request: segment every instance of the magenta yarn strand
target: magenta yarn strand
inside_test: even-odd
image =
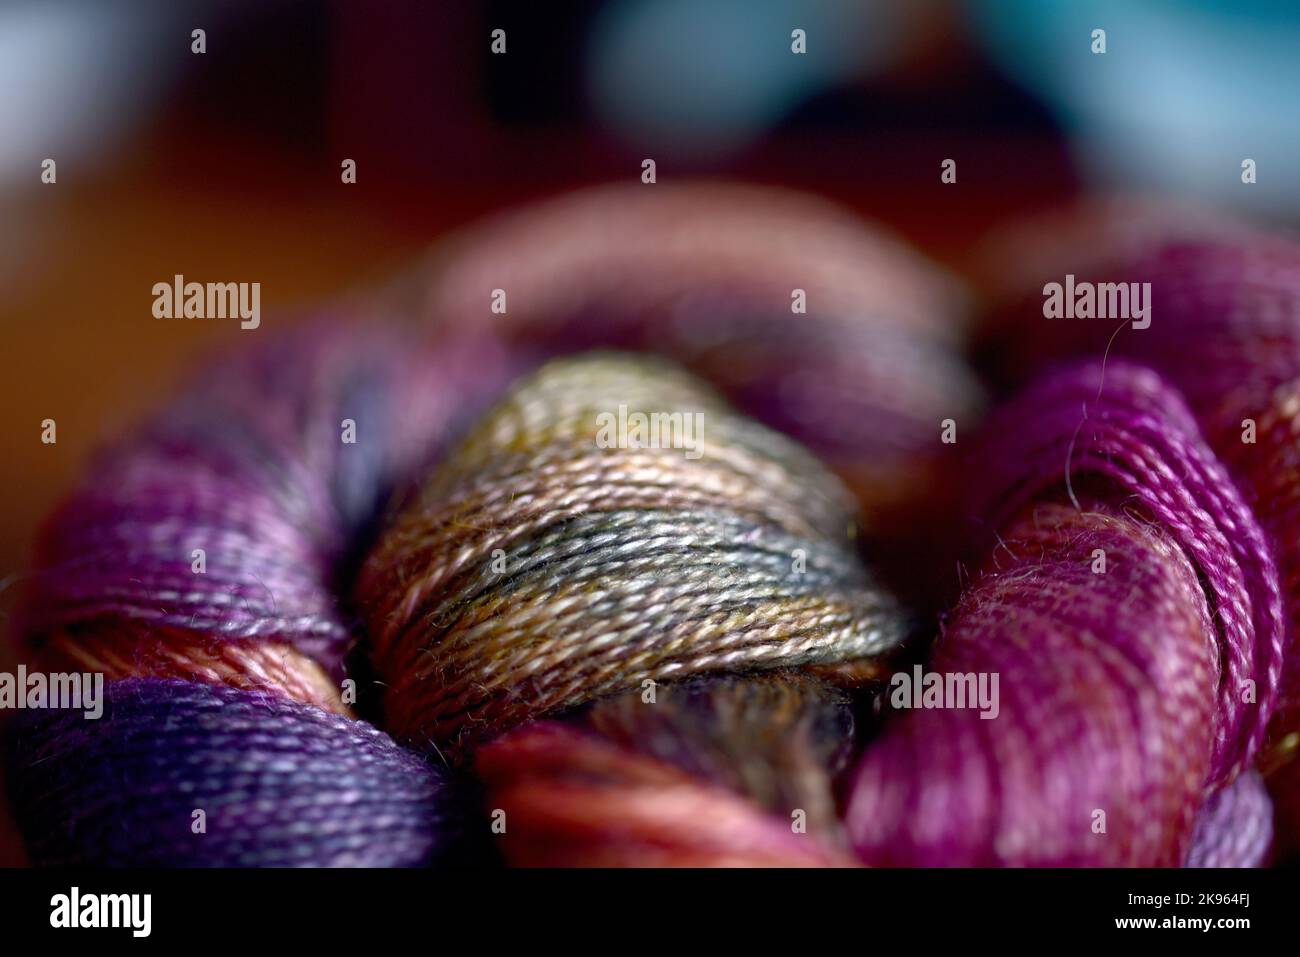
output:
[[[1284,633],[1277,567],[1268,541],[1226,471],[1207,445],[1180,395],[1151,370],[1122,361],[1092,362],[1041,379],[1007,410],[991,422],[979,457],[986,470],[973,495],[976,513],[996,528],[997,519],[1051,486],[1092,478],[1108,483],[1125,506],[1139,506],[1183,548],[1204,580],[1218,630],[1222,665],[1212,785],[1227,783],[1247,766],[1260,746],[1275,700],[1283,661]]]
[[[1233,779],[1253,758],[1274,700],[1281,658],[1280,602],[1275,569],[1262,533],[1203,441],[1177,395],[1147,369],[1116,363],[1066,368],[1039,381],[993,416],[976,454],[985,471],[971,492],[973,514],[982,517],[987,558],[946,625],[927,667],[936,673],[1000,675],[1000,714],[988,721],[975,710],[918,710],[891,714],[880,737],[868,746],[850,796],[846,822],[859,852],[867,863],[941,865],[1178,865],[1186,858],[1203,793]]]

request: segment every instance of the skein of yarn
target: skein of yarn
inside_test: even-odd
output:
[[[852,502],[844,488],[795,443],[734,413],[701,383],[663,362],[616,356],[556,360],[515,388],[467,437],[379,541],[359,576],[357,595],[370,628],[372,658],[386,686],[386,725],[401,742],[432,746],[451,761],[523,721],[657,681],[706,674],[847,663],[859,667],[893,651],[906,635],[896,602],[874,585],[853,552]]]
[[[846,814],[855,846],[867,864],[1177,866],[1185,861],[1203,792],[1233,780],[1253,760],[1275,700],[1283,642],[1276,572],[1262,533],[1176,393],[1149,370],[1113,361],[1063,370],[1042,380],[992,417],[976,456],[988,472],[972,495],[973,513],[985,523],[981,540],[995,541],[933,650],[928,668],[942,675],[999,675],[1001,694],[997,721],[960,707],[909,711],[890,723],[865,752]]]
[[[984,333],[984,355],[997,360],[990,367],[1006,383],[1023,379],[1030,367],[1050,358],[1086,353],[1134,356],[1160,370],[1185,396],[1211,446],[1229,468],[1276,551],[1284,596],[1288,653],[1275,713],[1260,760],[1275,805],[1278,848],[1283,855],[1300,850],[1300,658],[1294,653],[1300,626],[1300,545],[1294,504],[1300,489],[1294,462],[1300,423],[1300,241],[1190,211],[1165,208],[1138,215],[1126,203],[1086,207],[1022,225],[995,244],[987,271],[1005,279]],[[1136,330],[1122,317],[1109,321],[1044,319],[1042,284],[1062,281],[1068,270],[1077,283],[1149,284],[1150,326]]]
[[[279,694],[185,680],[144,678],[113,681],[106,686],[105,716],[93,723],[74,710],[26,711],[15,732],[9,772],[11,798],[35,863],[60,866],[418,866],[453,857],[464,840],[466,810],[438,770],[399,748],[374,726],[292,701]]]
[[[137,676],[176,677],[271,690],[332,710],[345,711],[339,692],[345,654],[353,639],[352,615],[336,595],[394,481],[433,459],[460,416],[468,415],[506,379],[509,360],[484,336],[450,337],[433,348],[416,344],[410,331],[393,324],[366,327],[339,319],[316,321],[250,350],[214,361],[157,417],[98,457],[85,482],[46,524],[19,630],[47,668],[100,670],[110,679]]]
[[[817,675],[850,683],[878,674],[906,632],[896,604],[867,578],[856,555],[852,497],[797,445],[734,414],[709,389],[662,365],[596,359],[520,403],[522,424],[509,421],[509,412],[475,432],[437,474],[431,492],[384,536],[356,590],[373,635],[376,667],[417,663],[386,691],[389,726],[411,744],[466,759],[474,746],[533,716],[561,713],[649,680],[779,669],[810,713],[843,710],[812,691]],[[46,666],[102,670],[110,680],[110,699],[120,713],[122,687],[166,696],[179,678],[349,712],[337,693],[346,655],[355,634],[350,602],[338,598],[388,491],[428,468],[449,434],[511,375],[530,364],[534,349],[558,351],[570,329],[551,335],[543,309],[522,327],[493,330],[514,341],[508,354],[495,338],[443,325],[434,339],[409,328],[318,323],[212,366],[174,404],[96,463],[96,473],[47,524],[22,629]],[[719,315],[728,349],[766,328],[768,356],[738,392],[757,402],[765,372],[800,337],[791,338],[788,318],[768,322],[761,258],[740,215],[707,245],[719,258],[668,299],[676,305],[732,303]],[[24,735],[51,756],[40,769],[19,762],[13,780],[25,794],[25,827],[43,860],[156,861],[142,843],[82,855],[73,846],[41,843],[53,820],[36,813],[34,798],[46,786],[73,789],[67,765],[92,753],[129,754],[136,736],[129,719],[105,724],[75,745],[68,722],[54,722]],[[826,787],[798,801],[824,840],[790,842],[788,815],[745,790],[694,780],[774,840],[715,848],[714,860],[847,862]],[[605,409],[708,415],[696,449],[574,446],[597,399]],[[438,551],[415,547],[422,508],[450,508],[452,545],[470,513],[488,523],[478,544],[499,544],[509,575],[492,583],[477,582],[467,564],[472,536],[435,580],[427,609],[412,582],[426,581],[421,564]],[[837,347],[832,338],[879,324],[906,338],[892,312],[914,296],[877,300],[880,316],[849,312],[856,295],[841,296],[839,309],[851,320],[820,345],[829,359]],[[637,285],[624,315],[645,327],[630,339],[651,343],[669,317],[651,306],[652,285]],[[147,760],[162,762],[169,746],[185,767],[205,762],[214,753],[199,733],[167,738]],[[837,219],[798,199],[778,218],[811,236]],[[672,230],[681,236],[707,236],[713,207],[686,214],[693,203],[675,204]],[[772,383],[777,418],[825,375]],[[186,863],[232,861],[163,841],[158,853]],[[292,850],[295,860],[359,862],[328,847]],[[456,652],[427,683],[427,644]],[[561,613],[551,624],[578,643],[565,647],[543,634],[553,611]],[[598,616],[614,611],[617,636],[633,643],[619,650]],[[479,554],[479,573],[495,579],[495,548]],[[901,280],[908,257],[899,250],[885,257]],[[846,264],[825,273],[841,285],[853,286]],[[538,524],[516,523],[530,494]],[[702,346],[679,327],[673,350]],[[923,345],[917,354],[944,359],[948,345]],[[934,444],[932,434],[907,440],[909,453]],[[894,459],[895,488],[906,488],[903,459]],[[728,364],[704,364],[735,388]],[[189,777],[169,779],[158,787],[192,789]],[[852,241],[864,248],[879,241],[864,231]],[[859,227],[840,216],[846,242]],[[81,826],[84,837],[99,827],[92,814]],[[655,580],[665,569],[682,577],[668,584]],[[592,598],[610,584],[608,608]],[[636,760],[670,768],[661,754]],[[479,702],[486,672],[497,682]],[[70,735],[69,749],[60,751],[56,738]]]
[[[1271,836],[1300,818],[1300,665],[1284,669],[1285,619],[1300,620],[1295,438],[1300,435],[1300,257],[1286,241],[1236,227],[1211,241],[1197,219],[1171,240],[1160,214],[1122,235],[1123,267],[1152,281],[1160,313],[1144,331],[1054,324],[1033,296],[1007,297],[989,318],[989,342],[1005,344],[994,378],[1019,390],[977,434],[983,392],[961,356],[963,298],[939,272],[834,207],[774,190],[698,185],[583,191],[471,230],[439,248],[428,270],[363,308],[381,322],[337,314],[213,363],[166,409],[108,451],[45,528],[19,628],[43,667],[102,672],[108,680],[102,721],[59,710],[27,713],[13,728],[6,783],[34,860],[56,864],[409,866],[458,862],[489,838],[509,864],[625,866],[1078,865],[1255,866],[1269,859]],[[929,650],[917,645],[914,597],[942,593],[950,565],[934,559],[956,536],[971,577]],[[941,683],[994,680],[990,712],[889,693],[914,665]],[[354,706],[339,683],[372,676],[375,700]],[[959,453],[939,441],[947,420],[962,425]],[[1040,375],[1043,357],[1096,354]],[[955,490],[964,493],[963,522],[950,521]]]

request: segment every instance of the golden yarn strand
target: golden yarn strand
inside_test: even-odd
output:
[[[796,443],[731,411],[711,390],[665,361],[600,354],[553,362],[523,382],[479,424],[382,537],[359,578],[358,599],[371,628],[374,661],[386,685],[387,725],[402,739],[432,745],[452,759],[521,722],[654,681],[708,674],[854,662],[886,655],[903,642],[904,626],[895,602],[876,586],[855,555],[852,499],[841,484]],[[651,447],[648,441],[608,442],[611,421],[640,412],[700,426],[675,447]]]

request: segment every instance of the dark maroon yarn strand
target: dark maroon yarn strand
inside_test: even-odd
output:
[[[180,680],[132,679],[107,684],[104,717],[89,721],[80,710],[24,711],[11,732],[10,795],[33,862],[44,865],[139,866],[420,866],[462,854],[465,825],[462,803],[441,772],[400,747],[373,726],[266,693]]]

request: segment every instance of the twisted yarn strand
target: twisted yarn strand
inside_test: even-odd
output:
[[[867,863],[942,865],[1179,865],[1191,847],[1193,823],[1205,789],[1229,781],[1252,760],[1271,710],[1282,650],[1276,577],[1262,534],[1201,439],[1177,395],[1147,369],[1116,363],[1064,369],[1041,380],[991,419],[977,457],[988,468],[973,496],[975,514],[992,518],[980,540],[996,541],[934,648],[929,667],[937,673],[1000,675],[1000,713],[990,721],[970,709],[913,710],[897,716],[865,753],[846,814],[856,848]],[[1242,694],[1249,678],[1259,697]]]
[[[851,550],[851,503],[844,489],[808,455],[784,437],[740,419],[707,390],[661,362],[612,356],[555,361],[515,389],[446,463],[408,511],[386,532],[362,572],[357,593],[371,623],[373,658],[388,685],[386,719],[402,741],[434,741],[442,754],[458,754],[522,721],[652,681],[704,673],[832,663],[882,656],[903,641],[904,628],[894,601],[873,585]],[[697,459],[678,448],[600,448],[598,418],[621,407],[633,412],[705,417]]]

